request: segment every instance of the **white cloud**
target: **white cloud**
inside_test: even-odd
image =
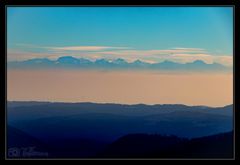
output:
[[[174,54],[170,56],[174,57],[211,57],[211,55],[209,54]]]
[[[179,50],[184,50],[197,51],[205,51],[205,49],[199,48],[185,48],[181,47],[177,47],[172,49]]]
[[[116,49],[114,50],[118,49],[116,50],[121,49],[128,49],[128,47],[118,47],[102,46],[70,46],[68,47],[44,47],[44,48],[52,50],[56,50],[71,51],[99,51],[111,49]]]
[[[215,56],[213,57],[214,61],[215,62],[227,65],[228,66],[233,66],[233,56],[229,56],[225,55],[226,56]]]
[[[206,51],[202,49],[200,50],[192,49],[188,48],[190,49],[171,49],[155,50],[135,50],[137,49],[129,50],[122,50],[108,51],[104,51],[99,53],[104,54],[121,55],[123,56],[128,55],[145,55],[143,56],[148,55],[148,56],[153,55],[164,55],[180,53],[203,53]]]

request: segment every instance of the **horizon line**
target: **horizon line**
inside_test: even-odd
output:
[[[229,106],[233,106],[234,104],[235,103],[229,104],[227,104],[223,106],[217,106],[201,105],[193,105],[181,103],[172,104],[162,103],[151,104],[141,103],[137,103],[129,104],[125,103],[109,102],[94,102],[88,101],[90,102],[73,101],[66,101],[68,102],[60,101],[54,101],[38,100],[10,100],[6,100],[7,104],[9,102],[27,102],[44,103],[56,103],[73,104],[102,104],[100,105],[106,104],[123,105],[132,106],[139,105],[152,106],[156,106],[173,105],[177,105],[191,107],[200,107],[217,108],[221,108]]]

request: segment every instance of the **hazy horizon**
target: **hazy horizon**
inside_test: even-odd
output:
[[[146,104],[179,104],[194,105],[217,106],[225,106],[233,103],[233,78],[232,74],[211,74],[191,73],[183,74],[154,72],[150,71],[104,71],[94,70],[90,71],[72,70],[53,70],[9,70],[7,77],[7,99],[17,101],[23,100],[27,101],[76,102],[114,103],[129,104],[137,104],[141,103]]]

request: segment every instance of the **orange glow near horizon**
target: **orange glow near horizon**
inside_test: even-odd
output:
[[[140,103],[147,104],[178,104],[195,105],[218,106],[224,106],[233,103],[233,74],[194,73],[181,74],[173,73],[169,74],[143,71],[115,71],[63,70],[7,70],[7,99],[10,101],[18,101],[22,100],[27,101],[50,101],[73,102],[86,102],[109,103],[136,104]]]

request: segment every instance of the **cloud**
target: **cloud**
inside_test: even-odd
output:
[[[231,56],[226,56],[228,55],[224,56],[217,56],[213,57],[214,61],[218,63],[219,63],[229,66],[233,66],[233,57]]]
[[[64,51],[68,51],[66,52],[73,51],[102,51],[98,53],[100,53],[116,55],[122,54],[120,55],[131,55],[135,54],[142,55],[159,55],[166,54],[185,53],[203,53],[207,51],[205,49],[197,48],[180,48],[180,47],[168,49],[162,49],[144,50],[136,49],[129,47],[123,47],[103,46],[81,46],[83,45],[77,46],[67,46],[63,47],[47,46],[38,46],[33,44],[19,43],[18,42],[17,46],[28,48],[44,49],[47,51],[59,51],[57,52]]]
[[[179,50],[183,50],[196,51],[205,51],[205,49],[199,48],[187,48],[177,47],[172,49]]]
[[[102,46],[70,46],[68,47],[45,47],[46,49],[55,50],[71,51],[99,51],[111,49],[130,49],[127,47],[118,47]]]
[[[197,60],[201,60],[207,63],[209,63],[209,64],[214,62],[213,60],[213,56],[209,54],[172,54],[174,55],[170,55],[172,56],[168,58],[171,59],[173,59],[171,60],[178,62],[176,61],[183,63],[191,62]]]
[[[203,54],[174,54],[167,57],[166,58],[166,59],[171,60],[177,62],[185,63],[190,62],[192,62],[196,60],[201,60],[205,62],[210,64],[216,62],[214,63],[219,63],[228,66],[232,66],[233,64],[233,57],[229,55],[219,55]]]
[[[176,49],[171,49],[155,50],[135,50],[137,49],[129,50],[125,50],[109,51],[104,51],[99,53],[104,54],[121,55],[149,55],[147,56],[154,55],[164,55],[168,54],[167,55],[171,54],[188,53],[194,54],[195,53],[202,53],[207,52],[203,49],[191,48],[180,48],[182,49],[178,48],[179,49],[174,48]]]
[[[121,47],[105,46],[65,46],[61,47],[51,46],[41,46],[32,44],[20,43],[16,43],[15,46],[26,49],[41,49],[47,51],[51,51],[49,52],[55,51],[59,52],[66,51],[96,51],[113,50],[130,49],[129,47]]]
[[[11,50],[11,49],[7,51],[7,61],[20,61],[36,58],[45,58],[54,59],[64,55],[66,54],[61,53],[63,54],[58,53],[60,54],[55,54],[46,52],[42,53],[38,52],[33,52],[21,51]]]
[[[174,57],[209,57],[212,55],[208,54],[175,54],[170,56]]]

